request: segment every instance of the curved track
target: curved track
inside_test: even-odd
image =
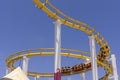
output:
[[[44,0],[44,1],[43,3],[38,0],[33,0],[34,4],[35,2],[36,7],[40,9],[46,13],[49,17],[55,20],[59,19],[63,25],[65,25],[71,28],[72,28],[82,31],[88,35],[90,35],[88,36],[94,35],[95,39],[95,41],[99,44],[100,48],[100,51],[97,57],[99,61],[104,62],[101,64],[106,64],[107,61],[106,58],[107,57],[110,55],[110,48],[108,44],[102,36],[91,27],[88,25],[84,23],[77,20],[71,18],[64,14],[52,5],[48,0]],[[113,72],[112,71],[111,69],[108,69],[106,75],[102,78],[107,80],[109,75]],[[109,63],[108,65],[105,65],[104,68],[107,67],[109,67]],[[52,10],[50,9],[51,7],[52,9]]]
[[[13,70],[17,67],[13,66],[15,65],[13,64],[19,60],[22,60],[25,55],[26,57],[31,58],[37,56],[54,56],[54,49],[52,48],[39,48],[41,49],[27,50],[19,52],[16,53],[9,56],[6,60],[7,66],[12,70]],[[73,58],[81,59],[86,60],[90,58],[86,56],[83,56],[83,54],[87,54],[87,52],[83,52],[76,50],[65,49],[61,49],[62,52],[61,55],[62,56]],[[28,72],[28,75],[31,76],[35,76],[39,75],[41,77],[53,77],[53,73],[48,73],[50,74],[46,73],[42,73]],[[65,73],[63,76],[66,75]]]
[[[36,7],[40,9],[46,13],[49,17],[55,20],[58,20],[59,19],[62,24],[68,26],[68,27],[73,28],[77,30],[83,31],[85,33],[90,36],[93,35],[94,35],[95,39],[95,41],[99,44],[100,48],[100,51],[97,57],[99,61],[102,61],[104,65],[105,64],[106,64],[107,61],[106,58],[107,57],[110,55],[110,48],[108,44],[102,36],[91,27],[88,25],[84,23],[77,20],[71,18],[64,14],[51,4],[48,0],[44,0],[44,2],[42,2],[38,0],[33,0],[34,4],[35,2]],[[104,79],[108,79],[108,77],[112,72],[111,68],[109,72],[108,70],[106,74],[104,77]],[[106,67],[107,67],[110,65],[108,64]]]
[[[6,59],[6,63],[8,67],[12,70],[14,70],[16,67],[14,65],[15,62],[18,62],[18,60],[22,60],[25,55],[26,57],[31,58],[37,56],[54,56],[54,49],[52,48],[41,48],[39,49],[31,50],[27,50],[19,52],[16,53],[11,55]],[[67,69],[61,69],[62,75],[63,76],[68,76],[82,73],[83,72],[87,72],[91,70],[91,66],[88,66],[89,64],[91,65],[91,63],[87,63],[83,64],[79,64],[83,66],[83,68],[81,68],[81,69],[77,66],[72,66],[69,70]],[[61,56],[63,56],[73,58],[86,60],[91,58],[87,56],[85,56],[83,55],[88,53],[87,52],[83,52],[76,50],[64,49],[60,50],[62,51]],[[38,76],[43,77],[52,77],[55,75],[52,73],[40,73],[32,72],[28,72],[28,76],[32,76],[34,77]],[[102,67],[107,71],[110,73],[112,73],[109,71],[111,71],[109,67],[107,66],[108,65],[101,62],[98,60],[97,59],[98,67]],[[77,69],[79,68],[79,70]]]
[[[38,0],[33,0],[34,4],[35,2],[36,7],[40,9],[46,13],[47,15],[48,16],[53,19],[56,20],[58,20],[59,19],[62,24],[74,29],[81,31],[85,33],[90,36],[93,35],[95,37],[95,41],[97,42],[100,47],[100,50],[97,56],[97,61],[98,67],[103,67],[106,71],[106,72],[105,76],[98,80],[108,80],[109,75],[112,74],[112,68],[109,66],[112,65],[108,63],[107,58],[108,57],[110,56],[110,48],[108,44],[102,36],[96,31],[91,27],[88,25],[84,23],[77,20],[71,18],[64,14],[52,5],[48,0],[44,0],[44,2],[42,2]],[[25,54],[21,55],[20,51],[18,54],[17,52],[17,56],[12,56],[6,59],[7,66],[13,70],[15,67],[13,66],[14,62],[18,61],[19,59],[23,59],[21,58],[25,55],[29,57],[38,56],[51,56],[54,54],[50,52],[47,52],[43,53],[45,52],[39,53],[41,52],[35,53],[31,53],[29,49],[27,54]],[[67,56],[69,57],[85,59],[90,58],[86,56],[84,56],[82,54],[82,57],[80,57],[81,55],[76,55],[69,53],[64,53],[60,54],[63,56]],[[52,72],[51,74],[43,74],[31,72],[29,72],[28,75],[31,76],[36,76],[38,75],[44,77],[51,77],[53,76]],[[72,72],[68,73],[64,73],[61,75],[65,76],[68,75],[72,75],[77,74],[84,71],[86,72],[92,70],[90,69],[91,68],[80,71],[75,71],[73,70]],[[75,67],[74,65],[73,67]]]

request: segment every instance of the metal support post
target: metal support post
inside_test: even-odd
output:
[[[91,80],[98,80],[98,74],[97,67],[97,63],[96,52],[95,41],[94,36],[89,36],[90,50],[91,57],[92,65],[92,77],[93,79]]]
[[[35,78],[34,76],[34,80],[40,80],[40,76],[36,76]]]
[[[25,56],[23,56],[23,64],[22,68],[24,73],[27,75],[28,69],[28,61],[29,59]]]
[[[10,68],[7,67],[6,70],[6,75],[10,73],[11,72]]]
[[[55,66],[54,71],[55,71],[54,76],[54,80],[61,80],[60,72],[61,64],[61,24],[60,20],[57,20],[54,22],[55,26],[55,64],[54,68]]]
[[[85,80],[85,73],[81,73],[80,76],[81,74],[82,80]]]
[[[114,54],[112,54],[111,57],[112,64],[113,70],[113,76],[114,80],[118,80],[117,67],[116,62],[116,58]]]

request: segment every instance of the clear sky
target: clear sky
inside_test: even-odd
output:
[[[19,51],[23,50],[39,48],[43,48],[54,47],[54,27],[53,20],[48,17],[44,12],[36,8],[32,0],[0,0],[0,77],[4,76],[6,67],[5,60],[8,56]],[[111,48],[111,53],[115,54],[117,59],[118,74],[120,74],[120,57],[120,35],[120,0],[48,0],[54,5],[61,11],[67,15],[73,18],[81,21],[90,25],[91,26],[105,38],[109,44]],[[63,25],[62,26],[62,47],[65,48],[75,49],[83,51],[89,51],[89,43],[88,36],[82,32],[77,30],[71,29]],[[53,57],[36,57],[30,60],[30,62],[29,71],[46,72],[50,72],[54,71],[53,68]],[[66,58],[63,58],[62,62],[62,66],[79,64],[82,61],[78,60]],[[99,71],[100,78],[102,73],[104,76],[104,71]],[[78,76],[74,76],[74,80],[78,80]],[[87,79],[92,78],[88,74]],[[33,80],[32,77],[31,80]],[[50,59],[51,61],[48,60]]]

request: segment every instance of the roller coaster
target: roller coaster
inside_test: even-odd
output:
[[[39,1],[41,0],[33,0],[34,3],[36,7],[46,13],[48,17],[49,17],[56,21],[56,20],[60,20],[61,24],[66,26],[70,28],[77,29],[75,30],[81,31],[88,35],[88,36],[92,36],[93,35],[96,42],[99,46],[99,52],[97,56],[97,66],[100,67],[104,68],[105,72],[104,76],[98,80],[108,80],[110,75],[114,74],[113,73],[113,69],[111,63],[109,63],[108,58],[109,58],[111,54],[110,55],[110,47],[107,42],[100,34],[87,24],[84,23],[74,19],[64,14],[50,3],[49,0]],[[27,50],[19,52],[16,53],[9,56],[6,60],[7,67],[13,70],[16,68],[13,64],[19,60],[22,60],[24,56],[31,58],[37,56],[54,56],[54,48],[41,48],[39,49],[31,50]],[[85,72],[91,71],[91,62],[90,62],[88,63],[87,63],[76,65],[69,67],[63,67],[59,70],[61,70],[61,76],[69,76],[82,73]],[[64,56],[72,58],[81,59],[86,60],[91,58],[88,56],[83,55],[88,52],[83,52],[78,50],[74,50],[66,49],[62,48],[61,51],[61,56]],[[32,72],[28,72],[27,75],[30,76],[34,77],[38,76],[43,77],[54,77],[54,73],[42,73]],[[81,54],[75,54],[75,52],[79,53]]]

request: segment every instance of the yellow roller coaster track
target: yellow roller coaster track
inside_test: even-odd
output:
[[[15,62],[18,62],[18,60],[22,60],[25,55],[26,57],[31,58],[37,56],[54,56],[54,49],[52,48],[41,48],[39,49],[31,50],[27,50],[19,52],[16,53],[11,55],[6,59],[6,63],[8,67],[12,70],[14,70],[16,67],[14,65]],[[65,49],[61,49],[62,52],[61,55],[62,56],[73,58],[86,60],[89,59],[91,58],[87,56],[85,56],[83,55],[88,53],[86,52],[84,52],[76,50]],[[55,75],[52,73],[40,73],[32,72],[28,72],[28,76],[32,76],[34,77],[38,76],[43,77],[52,77]],[[87,72],[91,70],[91,66],[90,68],[85,68],[84,70],[78,71],[73,72],[73,71],[69,73],[62,73],[62,76],[68,76],[82,73],[83,72]],[[108,67],[108,65],[101,62],[102,61],[97,60],[98,65],[99,67],[103,67],[108,73],[111,73],[111,69],[112,68]]]
[[[59,19],[62,24],[68,26],[68,27],[76,29],[82,31],[90,36],[93,35],[94,35],[95,39],[95,41],[99,44],[100,48],[100,51],[97,57],[104,58],[101,60],[106,60],[106,56],[107,58],[110,54],[110,46],[109,48],[108,44],[102,36],[91,27],[88,25],[84,23],[77,20],[71,18],[64,14],[51,4],[48,0],[44,0],[44,2],[42,2],[39,0],[33,0],[34,4],[35,2],[36,7],[40,9],[46,13],[49,17],[55,20],[58,20]],[[110,75],[112,70],[107,72],[111,72],[106,74],[106,75]],[[108,79],[108,76],[105,76],[104,79]],[[104,55],[104,57],[101,57],[101,55]],[[108,64],[107,66],[109,66]]]
[[[77,20],[71,18],[64,14],[51,4],[48,0],[44,0],[44,2],[39,0],[33,0],[34,4],[35,2],[36,7],[40,9],[46,13],[49,17],[55,20],[58,20],[59,19],[62,24],[74,29],[81,31],[85,33],[90,36],[93,35],[95,37],[95,41],[99,44],[100,48],[100,50],[97,56],[97,63],[99,67],[103,67],[106,71],[106,73],[104,77],[98,80],[108,80],[109,75],[112,74],[112,68],[109,66],[112,65],[108,63],[107,58],[108,57],[110,56],[110,48],[108,44],[102,36],[96,31],[91,27],[88,25],[84,23]],[[13,64],[20,59],[22,59],[23,56],[31,57],[36,56],[52,56],[55,54],[52,52],[43,52],[41,51],[36,53],[32,53],[29,49],[26,54],[21,55],[21,52],[18,52],[17,55],[18,56],[12,55],[8,58],[7,57],[6,62],[7,66],[13,70],[15,67],[14,68]],[[66,53],[64,52],[60,55],[74,58],[86,59],[85,60],[88,58],[89,58],[89,57],[81,55],[69,53]],[[36,76],[38,75],[44,77],[53,77],[53,76],[52,72],[51,74],[45,73],[47,74],[36,73],[32,72],[28,72],[28,75],[31,76]],[[72,75],[80,73],[81,72],[74,72],[76,73],[69,74],[65,74],[62,76],[71,75]],[[88,71],[86,68],[85,72],[90,71],[90,68]],[[46,49],[43,48],[43,49],[40,50],[47,50],[50,48]]]

